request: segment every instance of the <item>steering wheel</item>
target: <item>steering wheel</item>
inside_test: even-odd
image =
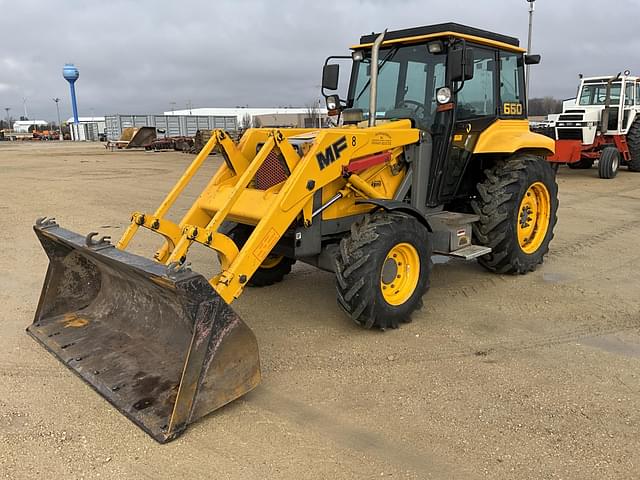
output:
[[[426,113],[424,104],[417,101],[409,100],[402,100],[398,106],[400,108],[412,108],[416,116],[420,118],[424,118]]]
[[[604,104],[606,100],[606,95],[599,95],[598,98],[598,102]]]

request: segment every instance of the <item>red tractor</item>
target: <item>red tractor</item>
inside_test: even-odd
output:
[[[582,78],[575,103],[566,102],[564,107],[555,124],[556,154],[547,159],[555,164],[566,163],[571,169],[590,169],[597,160],[600,178],[609,179],[615,177],[620,165],[626,166],[630,171],[640,171],[640,94],[640,77],[630,76],[628,70],[623,75],[619,74],[613,77],[600,77]]]

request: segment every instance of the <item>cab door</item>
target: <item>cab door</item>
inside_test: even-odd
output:
[[[461,189],[466,190],[463,184],[470,159],[479,136],[487,127],[497,119],[499,112],[498,78],[499,74],[498,63],[498,51],[480,46],[466,44],[468,48],[473,48],[474,64],[474,74],[472,79],[466,81],[456,96],[455,107],[452,120],[453,124],[446,144],[438,151],[437,166],[434,172],[433,188],[431,190],[431,204],[441,204],[453,199],[457,196]],[[434,138],[434,151],[437,146]]]
[[[635,99],[635,82],[629,80],[625,82],[623,104],[623,114],[621,123],[620,128],[620,132],[623,134],[628,133],[627,132],[630,127],[633,120],[632,110],[634,109]]]

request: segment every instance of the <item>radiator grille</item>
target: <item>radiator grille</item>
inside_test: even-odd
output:
[[[282,155],[272,150],[269,154],[266,159],[257,171],[254,180],[255,189],[265,190],[286,180],[290,173],[282,156]]]
[[[578,120],[578,121],[583,120],[583,115],[581,114],[569,114],[567,115],[560,115],[559,120],[561,121],[565,121],[565,120],[569,121],[573,121]]]
[[[582,129],[573,129],[557,128],[558,136],[558,140],[583,140],[582,133]]]

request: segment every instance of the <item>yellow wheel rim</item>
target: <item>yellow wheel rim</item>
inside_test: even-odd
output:
[[[271,254],[267,256],[267,257],[262,263],[259,268],[269,269],[274,268],[281,262],[284,257],[285,256],[271,255]]]
[[[551,201],[549,191],[543,183],[539,182],[535,182],[528,188],[523,197],[518,211],[517,226],[517,233],[519,245],[522,251],[527,254],[533,254],[540,248],[546,236],[549,226],[551,210]]]
[[[389,304],[395,306],[401,305],[407,301],[413,294],[419,281],[420,271],[420,258],[418,252],[415,247],[408,243],[401,243],[394,246],[388,253],[381,269],[380,282],[380,286],[383,298]]]

